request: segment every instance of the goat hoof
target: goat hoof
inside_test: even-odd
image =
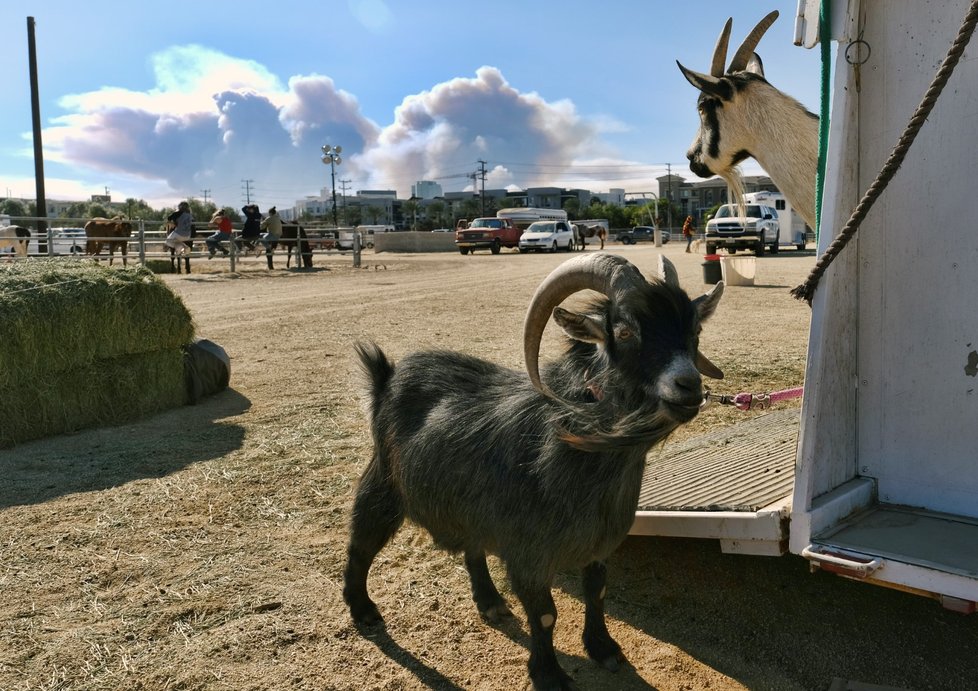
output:
[[[367,627],[371,627],[383,622],[383,618],[376,606],[371,600],[364,604],[350,607],[351,615],[354,621],[358,626]]]
[[[628,662],[620,651],[617,655],[613,655],[599,661],[599,664],[605,669],[612,672],[618,672],[623,664]]]
[[[480,615],[489,623],[495,625],[501,623],[502,619],[507,618],[511,618],[513,614],[509,607],[505,603],[501,603],[480,611]]]

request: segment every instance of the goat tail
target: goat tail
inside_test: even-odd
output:
[[[376,343],[357,342],[354,347],[360,362],[360,367],[367,380],[367,400],[365,404],[372,428],[389,384],[394,372],[394,364],[385,354]]]

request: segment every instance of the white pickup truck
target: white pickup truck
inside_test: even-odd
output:
[[[718,248],[723,248],[732,254],[739,250],[752,250],[758,256],[762,256],[767,246],[773,254],[779,251],[780,235],[779,215],[776,209],[767,205],[747,203],[743,207],[745,215],[741,216],[737,204],[727,204],[720,207],[714,217],[707,222],[705,236],[707,254],[714,254]]]

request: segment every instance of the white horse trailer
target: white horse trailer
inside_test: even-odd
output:
[[[768,191],[744,194],[744,204],[757,204],[772,207],[777,211],[779,224],[778,245],[784,247],[793,247],[800,250],[804,250],[807,242],[807,227],[803,219],[793,208],[789,201],[782,194]]]
[[[974,38],[893,179],[861,224],[857,235],[827,271],[814,295],[800,426],[797,410],[778,411],[731,428],[714,454],[705,446],[675,448],[656,461],[658,478],[644,486],[632,533],[717,538],[725,552],[778,555],[787,550],[808,559],[813,567],[856,579],[934,597],[951,609],[974,613],[978,599],[978,311],[978,236],[968,220],[974,216],[970,181],[978,119],[978,60],[968,59],[978,46]],[[965,0],[923,4],[914,0],[852,0],[832,4],[831,26],[835,49],[832,107],[818,252],[825,252],[887,160],[955,38],[970,3]],[[817,44],[819,1],[800,0],[795,42]],[[677,478],[673,485],[662,487],[665,476]],[[722,493],[735,485],[745,491]]]

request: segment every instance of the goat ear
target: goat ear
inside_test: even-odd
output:
[[[591,316],[574,313],[560,307],[556,307],[553,312],[554,319],[570,338],[587,343],[604,344],[607,340],[607,335],[604,328],[603,322]]]
[[[759,76],[764,77],[763,63],[760,57],[757,53],[753,53],[747,64],[745,71]]]
[[[693,304],[701,321],[707,320],[714,312],[723,293],[724,287],[723,281],[719,281],[709,292],[693,300]]]
[[[722,82],[720,78],[707,75],[687,69],[682,64],[677,61],[677,65],[687,80],[697,89],[706,94],[725,100],[729,100],[731,93],[729,87]]]
[[[723,379],[724,375],[722,371],[700,352],[697,350],[696,361],[696,367],[699,372],[705,376],[715,379]]]

